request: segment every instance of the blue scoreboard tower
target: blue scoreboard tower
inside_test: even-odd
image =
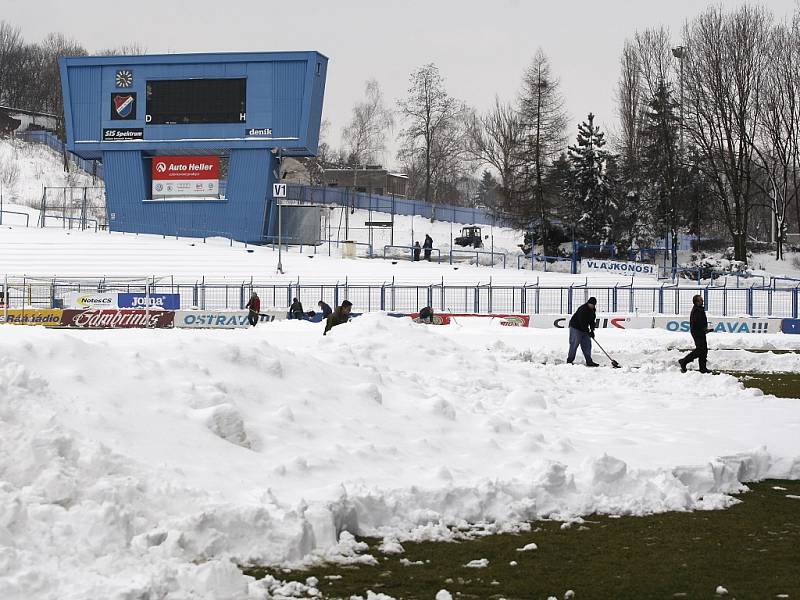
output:
[[[191,236],[225,235],[241,241],[257,243],[277,232],[277,216],[270,189],[278,176],[279,156],[314,156],[317,149],[328,58],[313,51],[276,53],[225,53],[63,58],[60,63],[68,149],[78,156],[103,162],[109,229],[119,231]]]

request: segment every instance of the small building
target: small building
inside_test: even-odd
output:
[[[4,106],[0,106],[0,132],[9,132],[19,133],[29,130],[46,130],[54,132],[57,131],[58,121],[58,117],[53,114],[27,110]],[[16,127],[10,128],[11,124],[11,120],[19,121]]]
[[[387,196],[406,197],[407,191],[408,175],[390,172],[379,165],[368,165],[363,167],[327,169],[323,172],[325,187],[340,187],[352,189],[358,192]]]

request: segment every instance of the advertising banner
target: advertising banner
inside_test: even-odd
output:
[[[77,309],[100,308],[118,308],[118,293],[83,293],[73,292],[68,294],[64,298],[64,307]]]
[[[602,314],[597,317],[595,321],[595,329],[652,329],[654,326],[654,317],[648,316],[612,315]],[[571,315],[561,314],[563,315],[531,315],[529,318],[529,327],[538,328],[557,328],[564,329],[569,327],[569,322]]]
[[[641,276],[658,277],[658,266],[653,264],[648,264],[632,262],[624,262],[602,259],[581,259],[581,273],[584,274],[590,272],[601,272],[627,276]]]
[[[260,314],[259,322],[271,322],[277,320],[287,320],[288,316],[288,309],[268,308],[270,309],[261,309]]]
[[[87,310],[63,310],[61,325],[70,327],[91,328],[161,328],[173,326],[174,312],[158,310],[147,311],[143,310],[119,309],[91,309]]]
[[[800,334],[800,319],[782,319],[781,324],[781,329],[782,333],[789,334]]]
[[[714,333],[781,333],[783,319],[773,318],[742,317],[734,318],[719,318],[708,316],[709,329],[713,329]],[[690,333],[690,323],[688,318],[678,317],[655,317],[655,327],[675,332]]]
[[[227,329],[246,328],[250,326],[248,320],[248,311],[197,311],[185,310],[175,312],[174,322],[174,326],[178,328],[218,328]]]
[[[500,319],[500,326],[525,327],[529,327],[530,323],[530,317],[527,315],[494,315]]]
[[[219,179],[220,165],[218,156],[157,156],[152,158],[152,199],[178,199],[182,197],[219,197]]]
[[[451,316],[455,316],[448,314],[434,314],[433,320],[432,324],[437,325],[449,325],[451,322]],[[409,315],[415,322],[420,323],[422,322],[419,317],[419,313],[413,313]]]
[[[0,310],[0,323],[5,323],[15,325],[38,325],[48,327],[53,327],[61,325],[62,317],[62,311],[57,309],[8,309],[6,318],[4,311]]]
[[[528,315],[516,314],[493,313],[489,314],[467,313],[447,313],[449,314],[446,316],[455,317],[480,318],[497,319],[498,323],[503,326],[528,327],[530,318]]]
[[[117,306],[120,308],[145,308],[167,310],[176,310],[180,309],[180,294],[150,294],[149,296],[144,293],[118,293]]]

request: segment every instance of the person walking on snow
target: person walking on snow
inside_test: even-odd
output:
[[[690,332],[694,341],[695,349],[682,359],[678,361],[682,372],[686,373],[688,364],[697,359],[699,360],[699,373],[711,373],[707,368],[707,359],[708,351],[706,335],[714,330],[709,328],[702,295],[696,294],[693,298],[693,307],[690,316]]]
[[[253,292],[245,308],[249,309],[248,318],[248,322],[254,327],[258,324],[260,309],[260,299],[257,293]]]
[[[289,319],[293,318],[299,320],[304,320],[305,316],[302,304],[298,298],[293,298],[293,301],[290,307],[289,314]]]
[[[420,259],[421,248],[419,243],[417,240],[414,244],[413,251],[413,261],[419,261]]]
[[[335,326],[348,322],[353,304],[349,300],[344,300],[340,306],[327,318],[326,326],[323,335],[325,335]]]
[[[424,244],[423,242],[424,254],[424,259],[430,262],[431,258],[431,250],[433,246],[433,240],[430,235],[426,234]]]
[[[594,332],[596,321],[596,297],[590,297],[586,303],[580,306],[572,316],[569,322],[569,349],[567,363],[572,364],[576,356],[578,346],[580,346],[586,362],[586,366],[591,367],[596,367],[600,365],[593,361],[591,355],[592,344],[591,339],[594,338]]]

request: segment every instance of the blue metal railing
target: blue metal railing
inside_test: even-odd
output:
[[[27,131],[17,134],[16,137],[24,141],[42,144],[47,146],[60,153],[65,152],[65,144],[52,132],[40,130]],[[91,175],[103,180],[103,165],[97,161],[92,161],[83,159],[74,154],[67,152],[70,161],[83,171]]]
[[[287,196],[289,200],[321,204],[334,204],[355,209],[368,210],[406,216],[418,216],[423,218],[458,223],[496,226],[500,227],[511,226],[506,220],[483,209],[443,204],[435,204],[415,199],[359,192],[346,188],[290,184],[287,188]]]
[[[764,287],[740,288],[709,286],[701,288],[666,285],[642,288],[634,283],[595,287],[588,279],[569,286],[554,287],[535,284],[513,285],[494,285],[490,282],[476,285],[422,284],[396,284],[392,281],[379,284],[359,284],[346,280],[336,283],[305,283],[300,280],[275,282],[243,281],[239,283],[211,283],[201,280],[176,284],[172,278],[163,278],[156,283],[149,283],[151,293],[179,293],[184,306],[197,306],[207,310],[240,309],[253,290],[258,293],[265,308],[287,309],[293,296],[314,307],[319,300],[338,303],[345,298],[354,303],[356,311],[388,311],[413,312],[428,304],[438,311],[477,313],[544,314],[569,314],[590,296],[598,298],[598,311],[602,313],[633,314],[688,315],[692,306],[692,296],[702,293],[711,315],[797,318],[800,304],[800,287]],[[141,291],[146,284],[122,279],[70,280],[25,278],[8,278],[9,308],[20,308],[24,306],[49,307],[74,291]]]

